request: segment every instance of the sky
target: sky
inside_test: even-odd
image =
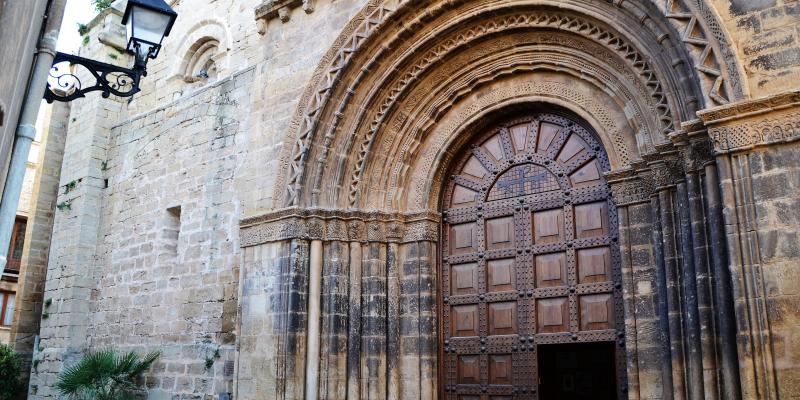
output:
[[[68,0],[67,3],[57,46],[58,51],[66,53],[75,53],[81,45],[82,40],[79,34],[77,25],[80,23],[85,24],[92,20],[97,13],[94,8],[90,0]]]

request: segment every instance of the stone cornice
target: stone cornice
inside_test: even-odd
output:
[[[713,140],[715,153],[726,153],[746,150],[765,145],[790,142],[800,139],[800,91],[792,91],[765,98],[746,101],[698,112],[699,116],[708,128],[709,135]]]
[[[247,247],[272,242],[291,239],[351,241],[366,242],[372,241],[391,242],[438,241],[440,217],[438,213],[430,211],[411,213],[390,213],[375,211],[363,211],[320,209],[305,209],[293,207],[278,210],[268,213],[243,219],[240,223],[241,247]]]
[[[800,106],[800,90],[796,90],[758,99],[743,101],[705,110],[698,111],[697,115],[706,126],[719,125],[727,122],[734,121],[772,112],[790,107],[795,107]]]
[[[288,22],[290,18],[290,13],[292,9],[302,6],[303,10],[307,13],[313,12],[314,10],[313,0],[266,0],[256,7],[255,12],[255,19],[258,20],[268,21],[277,17],[283,22]]]

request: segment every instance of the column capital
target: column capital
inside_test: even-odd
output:
[[[391,213],[371,211],[321,209],[308,209],[291,207],[243,219],[240,223],[241,247],[253,246],[265,243],[297,238],[311,240],[373,242],[397,242],[434,241],[438,240],[439,224],[441,220],[440,214],[434,211],[425,211],[409,213]]]

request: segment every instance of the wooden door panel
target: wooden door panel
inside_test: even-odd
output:
[[[467,206],[474,205],[477,200],[478,196],[478,192],[460,185],[456,185],[456,187],[453,193],[453,205],[462,207]]]
[[[488,250],[509,249],[514,247],[515,229],[513,216],[500,218],[490,219],[486,220],[485,226],[486,238],[486,249]]]
[[[480,384],[480,356],[476,355],[462,355],[458,357],[458,365],[457,369],[458,373],[458,384]]]
[[[489,384],[496,385],[511,385],[513,376],[512,355],[510,354],[495,354],[489,356]]]
[[[616,327],[622,326],[620,281],[619,256],[616,244],[616,210],[607,199],[610,194],[603,175],[610,167],[599,141],[579,124],[559,115],[543,114],[536,117],[517,119],[487,131],[457,162],[444,197],[445,225],[442,230],[442,255],[446,257],[441,268],[442,315],[443,389],[445,399],[494,400],[528,400],[541,398],[537,391],[538,345],[614,339],[618,337]],[[623,362],[618,365],[618,376],[625,377]]]
[[[570,175],[570,181],[572,186],[576,188],[591,186],[599,184],[603,181],[597,164],[595,161],[591,161],[578,169]]]
[[[451,325],[453,328],[452,336],[457,337],[461,337],[478,336],[478,326],[479,322],[477,305],[461,305],[453,307],[451,313]]]
[[[512,142],[515,153],[519,154],[524,152],[527,146],[527,134],[529,129],[530,123],[523,123],[516,125],[508,127],[509,132]]]
[[[581,249],[577,251],[578,283],[589,283],[609,281],[612,280],[611,272],[611,250],[607,247]]]
[[[600,202],[578,205],[574,207],[575,222],[575,238],[580,239],[593,237],[606,236],[608,233],[608,217],[607,202]]]
[[[451,295],[473,295],[478,293],[478,263],[469,263],[467,264],[456,264],[451,267],[450,282],[451,280]]]
[[[539,132],[538,151],[542,153],[546,153],[549,147],[562,127],[558,125],[548,122],[541,122]]]
[[[516,307],[517,303],[515,302],[506,302],[492,303],[488,304],[488,325],[489,335],[493,336],[498,335],[504,335],[515,334],[517,331],[517,316]]]
[[[572,134],[566,142],[559,154],[557,158],[563,163],[568,164],[572,161],[575,160],[581,156],[586,153],[586,144],[578,135]]]
[[[497,135],[488,140],[483,144],[482,148],[486,153],[492,157],[497,164],[505,158],[500,137]]]
[[[564,240],[564,232],[563,209],[553,209],[542,211],[534,212],[532,220],[533,228],[533,242],[537,245],[547,244],[559,242]]]
[[[487,277],[486,282],[487,288],[487,292],[496,292],[511,291],[515,289],[516,271],[514,266],[515,264],[515,259],[511,258],[509,259],[503,259],[491,260],[487,262]]]
[[[603,293],[599,294],[585,295],[580,296],[580,320],[581,330],[601,330],[614,328],[614,304],[612,295],[609,293]]]
[[[542,333],[547,333],[568,332],[570,319],[569,312],[569,300],[564,296],[559,298],[550,298],[538,300],[537,305],[538,312],[537,319],[537,332]]]
[[[563,286],[567,285],[566,263],[566,257],[565,253],[553,253],[547,254],[536,255],[534,264],[535,268],[536,286],[537,288],[557,286]]]
[[[462,171],[462,174],[466,175],[474,180],[479,181],[483,180],[487,176],[489,172],[479,160],[473,155],[466,164]]]
[[[467,224],[452,225],[450,228],[450,253],[453,255],[457,255],[476,252],[478,247],[477,244],[477,227],[475,223],[465,223]]]

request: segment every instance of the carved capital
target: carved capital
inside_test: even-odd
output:
[[[440,217],[436,212],[400,213],[389,213],[315,209],[288,208],[266,214],[245,219],[240,222],[240,238],[242,248],[277,241],[295,239],[335,241],[363,241],[396,242],[433,241],[438,240]]]
[[[650,181],[639,176],[634,176],[626,179],[613,182],[610,183],[613,199],[618,206],[622,206],[645,202],[649,201],[649,197],[654,192]]]

